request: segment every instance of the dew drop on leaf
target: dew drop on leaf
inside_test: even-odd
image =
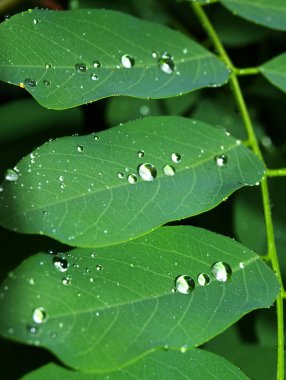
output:
[[[71,285],[71,277],[69,276],[65,276],[67,277],[64,277],[62,281],[63,285],[68,286],[66,285]]]
[[[38,334],[39,330],[38,331],[38,327],[29,325],[27,326],[27,330],[29,333],[34,335],[35,333],[35,335]]]
[[[239,265],[240,268],[243,269],[245,268],[243,267],[245,267],[243,262],[240,262]]]
[[[77,72],[83,73],[87,71],[87,68],[85,64],[83,63],[79,63],[75,65],[75,68]]]
[[[99,271],[103,270],[103,266],[99,264],[96,265],[96,270]]]
[[[38,324],[42,324],[42,323],[46,322],[47,318],[47,314],[46,310],[42,307],[39,307],[33,310],[33,312],[32,317],[34,322]]]
[[[215,157],[215,161],[217,166],[222,167],[226,165],[228,160],[226,155],[222,154],[223,155],[219,155]]]
[[[101,66],[101,65],[100,61],[96,60],[93,62],[93,67],[96,68],[100,68]]]
[[[98,80],[98,76],[96,74],[92,74],[91,77],[92,80],[97,81]]]
[[[135,174],[132,174],[128,175],[127,179],[130,184],[135,184],[137,181],[137,176]]]
[[[200,273],[197,278],[198,282],[200,286],[207,286],[210,282],[210,277],[206,274],[204,273]]]
[[[119,171],[117,175],[119,179],[123,179],[124,177],[124,173],[120,172]]]
[[[132,68],[135,64],[135,61],[133,57],[127,54],[126,54],[121,57],[121,62],[122,66],[128,69]]]
[[[175,170],[172,166],[167,164],[167,166],[166,164],[163,168],[163,173],[167,176],[174,176],[175,174]]]
[[[193,291],[195,287],[195,283],[193,279],[190,276],[186,275],[179,275],[175,280],[175,287],[177,292],[184,294],[188,294]]]
[[[25,85],[29,87],[34,88],[37,86],[37,83],[35,79],[27,78],[25,80]]]
[[[173,73],[175,69],[175,65],[173,59],[173,58],[170,54],[165,52],[158,60],[158,63],[160,68],[163,72],[167,74],[171,74]]]
[[[46,62],[45,67],[46,69],[50,69],[52,67],[51,64],[47,63]]]
[[[157,171],[155,167],[151,164],[149,163],[143,163],[145,164],[141,164],[138,168],[138,173],[142,180],[147,181],[154,181],[157,175]]]
[[[217,280],[221,282],[225,282],[229,280],[231,277],[232,271],[229,265],[223,262],[217,262],[212,265],[211,270],[213,275]]]
[[[82,145],[77,145],[77,151],[79,152],[83,152],[84,149]]]
[[[44,80],[43,82],[45,86],[50,86],[51,82],[48,80]]]
[[[63,272],[67,271],[68,267],[68,262],[66,258],[58,256],[57,256],[53,258],[53,264],[56,269],[61,272]]]
[[[19,175],[16,171],[12,169],[8,169],[7,171],[6,169],[5,175],[5,179],[8,181],[12,182],[17,180],[19,176]]]
[[[36,25],[40,22],[39,21],[38,19],[33,19],[33,24]]]
[[[95,134],[94,139],[95,141],[99,141],[100,137],[96,135]]]
[[[178,153],[172,153],[171,158],[173,162],[178,163],[181,161],[181,155]]]
[[[143,156],[144,158],[144,154],[145,154],[143,150],[139,150],[137,153],[138,157],[142,158]]]

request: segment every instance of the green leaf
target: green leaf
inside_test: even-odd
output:
[[[71,371],[52,363],[44,366],[28,374],[21,379],[25,380],[96,380],[118,380],[139,379],[143,380],[174,379],[184,378],[191,380],[225,380],[234,379],[241,380],[246,380],[249,378],[243,374],[241,370],[222,358],[204,350],[196,349],[192,349],[185,353],[175,352],[176,351],[154,352],[149,355],[129,366],[118,370],[118,371],[101,374],[90,374],[79,372]]]
[[[285,0],[257,0],[253,1],[249,0],[220,0],[221,3],[228,9],[236,15],[237,15],[255,23],[274,29],[286,31],[286,4]]]
[[[264,170],[263,163],[238,141],[227,134],[222,130],[198,121],[175,117],[151,117],[137,120],[94,135],[64,137],[45,144],[20,161],[15,171],[7,175],[0,198],[1,215],[0,224],[4,227],[26,233],[37,233],[47,235],[71,245],[83,247],[105,246],[135,238],[169,221],[201,213],[214,207],[235,190],[245,185],[253,185],[262,178]]]
[[[36,9],[19,14],[0,24],[0,39],[3,43],[0,65],[0,79],[26,88],[41,105],[49,108],[64,109],[113,95],[124,95],[147,98],[160,98],[174,96],[207,86],[222,85],[228,80],[228,70],[223,62],[204,48],[180,33],[154,23],[140,20],[128,15],[113,11],[99,10],[50,11]]]
[[[274,301],[279,289],[277,279],[269,267],[254,253],[236,241],[202,229],[188,226],[175,227],[163,227],[145,236],[131,242],[94,250],[86,249],[76,249],[64,255],[37,254],[25,261],[9,276],[0,289],[0,331],[3,336],[15,340],[44,347],[56,354],[61,361],[74,368],[97,372],[112,370],[127,364],[156,348],[173,347],[196,347],[218,334],[245,314],[256,308],[269,307]],[[217,266],[218,272],[213,271]]]
[[[280,55],[267,62],[261,66],[260,65],[260,70],[263,75],[275,86],[279,88],[281,90],[285,92],[286,92],[286,53],[284,53]]]

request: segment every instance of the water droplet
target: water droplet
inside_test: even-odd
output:
[[[174,176],[175,174],[175,169],[170,165],[165,165],[163,168],[163,173],[167,176]]]
[[[200,273],[197,278],[198,282],[200,286],[207,286],[210,282],[210,277],[206,274],[204,273]]]
[[[223,262],[216,262],[216,263],[212,265],[211,270],[214,276],[217,280],[221,282],[225,282],[229,280],[231,276],[232,271],[229,265]]]
[[[35,281],[34,278],[29,278],[28,281],[30,285],[35,285]]]
[[[96,270],[99,271],[103,270],[103,266],[99,264],[96,265]]]
[[[92,283],[94,282],[94,279],[92,277],[88,280]]]
[[[68,286],[66,285],[71,285],[71,277],[69,276],[65,276],[67,277],[64,277],[62,281],[63,285]]]
[[[18,179],[19,175],[16,171],[12,169],[8,169],[5,173],[5,179],[8,181],[16,181]]]
[[[95,134],[94,139],[95,141],[99,141],[100,139],[100,137],[96,135]]]
[[[98,76],[96,74],[92,74],[91,77],[92,80],[97,81],[98,80]]]
[[[222,154],[223,155],[219,155],[215,157],[215,161],[217,166],[222,167],[226,165],[228,160],[226,155]]]
[[[64,177],[62,176],[63,175],[59,176],[59,181],[62,182],[64,181]]]
[[[40,324],[46,322],[47,318],[47,314],[46,310],[42,307],[39,307],[33,310],[33,312],[32,317],[34,322],[38,324]]]
[[[37,85],[37,84],[36,80],[30,78],[26,78],[25,81],[25,85],[31,87],[31,88],[35,88]]]
[[[154,181],[157,175],[157,171],[155,167],[151,164],[149,163],[143,163],[145,164],[141,164],[138,168],[138,173],[142,180],[147,181]]]
[[[195,287],[195,283],[193,279],[190,276],[186,275],[179,275],[175,280],[175,286],[177,291],[183,294],[188,294],[193,291]]]
[[[68,267],[68,262],[66,258],[59,256],[57,256],[53,258],[53,262],[54,266],[58,271],[63,272],[67,271]]]
[[[92,252],[94,253],[91,253],[91,257],[94,258],[96,257],[96,253]]]
[[[38,331],[38,327],[30,325],[27,326],[27,331],[31,334],[38,334],[39,330]]]
[[[239,265],[240,268],[243,269],[245,268],[243,267],[245,267],[243,262],[240,262]]]
[[[137,153],[138,157],[142,158],[143,156],[144,158],[144,154],[145,154],[143,150],[139,150]]]
[[[117,178],[123,179],[124,177],[124,173],[120,172],[118,172],[117,176],[119,177]]]
[[[43,82],[45,86],[50,86],[51,82],[48,80],[44,80]]]
[[[0,186],[0,192],[3,192],[4,190],[3,186]]]
[[[165,52],[158,60],[158,63],[160,68],[163,72],[167,74],[171,74],[173,73],[175,69],[175,65],[173,59],[173,58],[170,54]]]
[[[178,163],[181,161],[181,155],[178,153],[172,153],[171,158],[173,162]]]
[[[51,64],[47,63],[46,62],[45,67],[47,69],[49,69],[53,66]]]
[[[142,116],[146,116],[150,114],[150,109],[147,105],[143,105],[141,106],[139,111]]]
[[[152,54],[153,59],[154,58],[158,58],[159,57],[159,53],[157,51],[153,51]]]
[[[77,151],[79,152],[83,152],[84,149],[82,145],[77,145]]]
[[[100,61],[96,60],[93,62],[93,67],[96,68],[100,68],[101,66],[101,65]]]
[[[133,57],[127,54],[126,54],[121,57],[121,63],[124,67],[128,69],[132,68],[135,65],[135,61]]]
[[[33,19],[33,24],[36,25],[40,22],[39,21],[38,19]]]
[[[137,180],[137,176],[135,174],[132,174],[128,175],[127,179],[130,184],[136,184]]]
[[[185,344],[181,346],[180,351],[182,353],[186,353],[188,348],[188,346],[189,345]]]
[[[77,71],[81,73],[83,73],[87,71],[87,68],[85,64],[83,63],[79,63],[75,65],[76,72]]]

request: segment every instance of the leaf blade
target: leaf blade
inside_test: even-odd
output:
[[[282,54],[274,58],[260,66],[260,71],[264,77],[266,77],[270,83],[271,83],[276,87],[285,92],[286,92],[286,72],[285,68],[286,60],[286,53],[282,53]]]

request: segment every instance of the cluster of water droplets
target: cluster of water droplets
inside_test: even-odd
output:
[[[176,276],[175,282],[175,286],[172,291],[177,292],[184,294],[190,294],[195,288],[196,284],[194,279],[190,276],[186,274]],[[222,282],[226,282],[230,280],[232,273],[231,267],[225,262],[220,261],[213,264],[210,269],[212,276],[218,281]],[[206,286],[210,284],[211,278],[209,274],[205,273],[200,273],[197,277],[197,282],[199,286]],[[240,263],[240,268],[244,268],[243,263]]]

